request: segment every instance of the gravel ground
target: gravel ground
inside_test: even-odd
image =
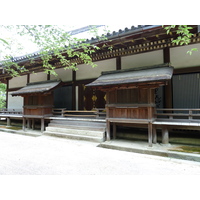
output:
[[[3,175],[200,175],[200,163],[196,162],[173,159],[161,157],[114,150],[101,148],[97,147],[98,143],[84,141],[70,140],[46,136],[34,137],[22,135],[0,132],[0,174]]]

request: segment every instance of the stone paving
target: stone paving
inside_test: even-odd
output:
[[[98,147],[98,143],[86,141],[72,140],[46,136],[36,136],[36,137],[4,132],[0,132],[0,174],[3,175],[68,175],[200,175],[200,163],[198,162],[188,161],[156,156],[135,153],[102,148]]]

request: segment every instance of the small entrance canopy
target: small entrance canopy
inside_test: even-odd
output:
[[[136,68],[134,68],[126,70],[112,71],[106,72],[102,72],[101,76],[91,83],[86,85],[86,86],[90,86],[101,89],[102,88],[118,86],[122,85],[125,86],[131,86],[135,85],[137,86],[149,84],[152,85],[152,84],[161,85],[166,84],[166,81],[170,80],[172,76],[173,72],[173,67],[172,67],[168,64],[160,64],[160,65]]]
[[[52,91],[56,88],[61,86],[63,82],[59,81],[46,81],[42,82],[30,83],[26,86],[22,88],[17,91],[11,93],[12,96],[21,96],[24,98],[23,103],[24,101],[23,110],[23,130],[25,130],[26,124],[26,120],[27,122],[27,127],[30,128],[30,124],[32,123],[32,128],[34,129],[35,118],[36,119],[41,119],[41,130],[43,133],[44,129],[44,116],[51,116],[52,114],[52,109],[54,106],[54,98],[53,93]]]
[[[14,96],[21,96],[33,94],[44,94],[49,92],[60,86],[62,82],[60,81],[46,81],[44,82],[30,83],[26,86],[22,88],[17,91],[11,93],[13,97]]]
[[[148,127],[148,136],[149,146],[153,146],[152,145],[153,122],[155,119],[154,115],[155,111],[155,88],[166,84],[171,79],[173,72],[173,67],[169,66],[169,64],[163,64],[159,65],[139,68],[135,68],[126,70],[122,70],[102,73],[102,75],[93,82],[87,85],[98,89],[106,91],[106,125],[107,123],[106,136],[107,140],[111,140],[111,135],[115,140],[116,136],[116,125],[120,124],[124,125],[128,124],[133,126]],[[111,134],[110,126],[113,125],[113,134]]]

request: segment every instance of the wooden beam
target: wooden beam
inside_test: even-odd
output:
[[[116,58],[116,70],[121,70],[121,57],[119,56],[117,57]]]
[[[174,74],[179,74],[194,73],[199,73],[200,71],[200,66],[195,66],[197,67],[182,68],[178,69],[174,69]]]
[[[171,108],[173,107],[172,98],[172,80],[169,80],[167,85],[165,86],[164,87],[164,107],[167,108]],[[163,62],[166,63],[170,63],[170,49],[171,48],[167,47],[163,49]]]

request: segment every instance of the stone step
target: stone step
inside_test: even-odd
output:
[[[45,135],[53,136],[58,137],[69,139],[84,140],[89,141],[96,142],[100,143],[105,141],[105,137],[90,136],[86,135],[77,135],[68,133],[64,133],[49,131],[45,131],[44,134]]]
[[[59,133],[67,133],[75,135],[82,135],[89,136],[104,137],[105,133],[105,129],[104,131],[99,131],[83,130],[79,130],[74,128],[70,129],[72,128],[68,128],[52,127],[46,127],[46,131],[49,132],[49,131]]]
[[[49,124],[49,125],[54,124],[62,124],[67,125],[65,124],[69,125],[82,126],[95,126],[102,127],[106,127],[106,123],[104,122],[100,122],[84,121],[77,121],[61,120],[52,120]]]
[[[55,127],[62,128],[71,129],[84,130],[99,131],[105,131],[105,127],[94,126],[90,127],[92,126],[82,126],[84,125],[78,126],[80,125],[76,126],[78,125],[64,124],[59,124],[51,123],[47,126],[50,127]]]

